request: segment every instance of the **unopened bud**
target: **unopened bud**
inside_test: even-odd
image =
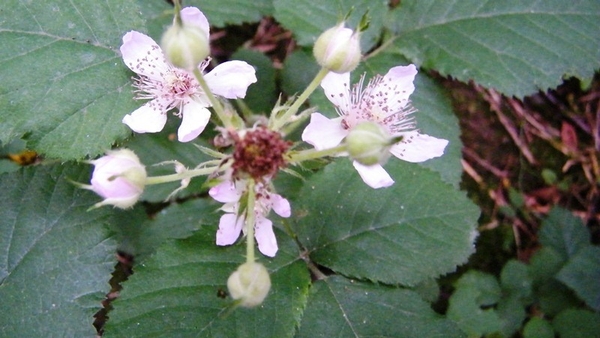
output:
[[[175,20],[173,24],[163,35],[161,41],[161,45],[166,57],[174,66],[191,71],[194,69],[209,55],[210,51],[208,32],[203,30],[201,26],[187,22],[184,20],[179,21]],[[193,9],[199,12],[195,7]]]
[[[135,204],[143,192],[147,176],[145,168],[140,162],[138,157],[131,150],[125,149],[118,149],[120,150],[111,151],[105,156],[90,162],[95,166],[91,180],[91,189],[105,200],[94,206],[112,205],[119,208],[129,208]]]
[[[329,29],[322,33],[316,41],[313,49],[313,53],[319,65],[326,68],[335,73],[344,73],[349,72],[355,69],[360,61],[361,57],[359,33],[344,27],[344,21],[336,26]]]
[[[228,289],[231,296],[234,300],[239,300],[241,306],[248,307],[253,307],[262,304],[270,289],[271,283],[268,271],[263,265],[257,262],[247,262],[239,266],[236,271],[232,273],[228,279],[227,284]]]
[[[380,124],[368,121],[360,123],[351,129],[346,138],[346,142],[347,150],[351,158],[364,165],[385,164],[391,155],[390,148],[397,140],[393,139],[387,131]]]

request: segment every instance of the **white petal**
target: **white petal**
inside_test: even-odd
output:
[[[266,256],[274,257],[278,249],[276,238],[274,234],[271,221],[263,217],[258,216],[256,220],[255,231],[255,236],[260,252]]]
[[[314,146],[318,150],[329,149],[338,146],[343,139],[347,136],[348,130],[344,129],[341,124],[342,118],[330,119],[319,113],[312,113],[311,116],[310,122],[304,130],[302,134],[302,140]]]
[[[216,244],[220,246],[230,245],[234,243],[238,238],[242,228],[244,222],[244,218],[237,218],[237,215],[228,213],[221,216],[219,224],[219,228],[216,235]]]
[[[399,66],[391,68],[384,77],[384,80],[372,92],[380,94],[380,100],[388,105],[391,111],[395,111],[399,110],[405,106],[409,99],[409,96],[413,93],[415,88],[413,82],[417,72],[416,66],[412,64],[407,66]]]
[[[361,177],[366,184],[375,189],[391,186],[394,182],[394,181],[385,170],[382,166],[378,164],[370,166],[366,166],[359,163],[353,160],[353,165],[358,172]]]
[[[209,87],[214,94],[230,99],[239,98],[244,98],[249,85],[256,82],[257,80],[254,67],[243,61],[229,61],[221,64],[205,75],[205,79]]]
[[[450,143],[444,139],[440,139],[414,131],[401,134],[405,137],[402,142],[394,145],[390,150],[391,153],[398,158],[406,161],[415,163],[420,162],[443,155],[445,147]]]
[[[182,110],[182,121],[178,131],[178,140],[181,142],[188,142],[196,138],[204,130],[210,119],[211,114],[210,111],[201,104],[193,100],[191,100],[184,104]]]
[[[239,201],[241,196],[241,192],[236,189],[235,184],[231,181],[227,180],[213,187],[209,191],[209,195],[214,199],[222,203],[230,203]]]
[[[160,46],[150,37],[142,33],[135,31],[130,31],[123,36],[123,43],[120,49],[124,62],[131,70],[140,75],[143,75],[157,81],[163,81],[163,74],[170,70]]]
[[[282,195],[275,194],[271,194],[270,196],[273,210],[280,216],[285,218],[290,217],[291,213],[291,207],[289,201],[281,196]]]
[[[146,103],[142,106],[130,114],[126,115],[122,120],[122,122],[129,126],[134,132],[141,133],[151,133],[160,132],[164,127],[167,120],[166,105],[159,100],[155,99]]]
[[[350,79],[350,73],[337,74],[333,72],[329,72],[321,82],[321,86],[324,90],[326,97],[340,110],[345,114],[349,111],[350,107],[350,89],[349,85]]]
[[[206,34],[206,36],[209,36],[209,24],[207,19],[203,13],[199,9],[195,7],[185,7],[180,12],[181,18],[184,24],[193,25],[198,27],[203,30]]]

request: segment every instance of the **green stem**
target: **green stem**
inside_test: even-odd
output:
[[[246,257],[246,262],[254,262],[255,258],[254,253],[255,240],[254,237],[255,215],[255,190],[255,184],[254,180],[250,179],[248,185],[248,200],[246,212],[246,216],[245,220],[247,240]]]
[[[210,167],[206,168],[187,170],[181,173],[171,174],[172,175],[155,176],[146,178],[145,185],[151,185],[170,182],[179,181],[188,178],[199,176],[208,175],[213,173],[219,170],[219,167]]]
[[[295,115],[300,107],[308,98],[321,82],[325,76],[329,73],[329,69],[322,67],[311,82],[304,91],[295,101],[289,109],[285,112],[283,116],[274,120],[272,128],[274,130],[279,130],[289,119]]]
[[[332,156],[342,152],[346,150],[346,146],[347,145],[343,144],[336,147],[328,149],[320,150],[310,149],[290,154],[289,157],[289,162],[296,163],[308,160],[320,158],[328,156]]]
[[[179,0],[175,0],[173,1],[174,5],[174,14],[175,12],[174,19],[174,24],[176,24],[181,27],[183,24],[180,14],[181,8],[181,3]]]
[[[208,98],[217,116],[223,124],[224,127],[228,129],[233,129],[233,125],[230,117],[225,112],[221,104],[214,95],[208,86],[201,72],[198,68],[194,68],[193,74],[194,74],[196,78],[202,89]]]

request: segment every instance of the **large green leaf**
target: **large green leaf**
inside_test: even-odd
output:
[[[383,18],[387,10],[387,1],[355,0],[317,1],[307,0],[273,0],[275,10],[274,17],[284,26],[292,31],[298,44],[304,46],[312,46],[320,34],[339,23],[352,9],[351,15],[347,21],[346,26],[353,29],[357,26],[362,16],[367,13],[371,19],[368,30],[361,33],[361,47],[364,53],[371,49],[379,40],[383,22],[380,18]]]
[[[387,26],[398,34],[394,43],[410,60],[426,68],[434,69],[445,75],[450,75],[465,82],[472,80],[486,87],[494,88],[507,95],[522,97],[560,84],[564,75],[569,75],[590,78],[600,65],[600,4],[597,0],[569,1],[556,0],[536,1],[491,1],[471,0],[457,1],[435,0],[406,0],[390,16]]]
[[[151,218],[146,213],[143,207],[139,206],[131,210],[119,212],[111,228],[116,234],[119,244],[118,249],[134,256],[136,264],[142,262],[168,239],[181,239],[189,237],[204,225],[218,225],[220,214],[217,210],[221,205],[209,198],[189,200],[180,204],[175,203],[163,209]]]
[[[29,139],[28,146],[48,156],[65,159],[80,158],[89,154],[93,156],[110,147],[114,140],[127,135],[127,129],[121,122],[122,117],[140,104],[134,102],[131,89],[130,72],[121,61],[118,50],[121,43],[121,36],[127,31],[141,26],[138,8],[134,2],[117,0],[97,1],[82,3],[65,0],[45,1],[27,1],[9,0],[4,2],[0,14],[0,106],[3,116],[0,131],[0,141],[4,143],[23,136]]]
[[[27,168],[15,173],[0,176],[0,188],[3,192],[0,198],[0,305],[0,337],[93,337],[97,334],[92,325],[94,313],[99,310],[104,296],[109,290],[108,280],[116,261],[114,257],[116,246],[115,241],[111,239],[104,225],[111,222],[112,209],[106,208],[87,211],[98,199],[93,193],[76,188],[68,179],[83,181],[89,180],[89,167],[64,165]]]
[[[105,329],[105,337],[266,337],[291,337],[298,322],[306,301],[310,280],[306,264],[298,258],[298,249],[288,236],[276,230],[280,250],[274,259],[260,258],[270,272],[272,285],[269,295],[261,306],[251,309],[239,308],[228,314],[226,308],[232,301],[230,297],[220,298],[227,289],[225,285],[228,277],[244,260],[245,244],[219,248],[215,243],[216,226],[207,226],[188,239],[167,242],[144,264],[134,269],[134,273],[126,283],[119,299],[113,303],[114,310],[109,313],[110,318]]]
[[[385,167],[396,182],[391,188],[374,190],[363,183],[348,159],[342,158],[308,179],[297,201],[293,206],[295,215],[301,215],[294,227],[299,239],[315,262],[343,274],[361,279],[409,285],[414,285],[424,280],[454,270],[457,264],[464,263],[473,250],[473,242],[477,233],[474,227],[480,211],[462,193],[442,181],[438,174],[416,165],[393,159]]]
[[[385,287],[350,280],[337,276],[333,276],[316,283],[312,288],[306,310],[296,337],[407,337],[462,337],[463,335],[452,322],[437,314],[414,291],[399,288]]]
[[[600,338],[600,313],[579,309],[569,309],[562,312],[552,321],[552,325],[560,338],[579,338],[583,337],[590,338]]]

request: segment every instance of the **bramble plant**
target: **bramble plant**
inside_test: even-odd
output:
[[[442,90],[426,73],[431,70],[519,97],[557,86],[565,74],[589,79],[600,66],[600,4],[592,0],[569,4],[558,1],[513,3],[447,2],[438,0],[393,2],[264,0],[176,1],[107,1],[85,5],[63,0],[36,2],[9,0],[0,14],[0,39],[5,47],[0,60],[0,103],[2,118],[0,139],[5,149],[28,148],[40,155],[37,165],[20,168],[3,165],[0,235],[0,337],[67,336],[143,337],[154,336],[291,337],[451,337],[522,334],[527,337],[597,333],[599,288],[591,285],[600,270],[599,256],[583,225],[557,208],[542,229],[541,249],[529,266],[514,260],[506,264],[500,278],[470,269],[458,279],[443,314],[432,310],[440,292],[436,280],[454,271],[474,253],[480,211],[461,190],[461,146],[459,125]],[[256,22],[270,16],[291,33],[298,47],[281,59],[214,27]],[[134,260],[131,272],[119,276],[127,256]],[[233,55],[213,47],[218,38]],[[538,307],[542,313],[527,317],[527,307]],[[568,320],[575,317],[583,318],[575,329]],[[577,241],[562,244],[561,240],[573,234]]]

